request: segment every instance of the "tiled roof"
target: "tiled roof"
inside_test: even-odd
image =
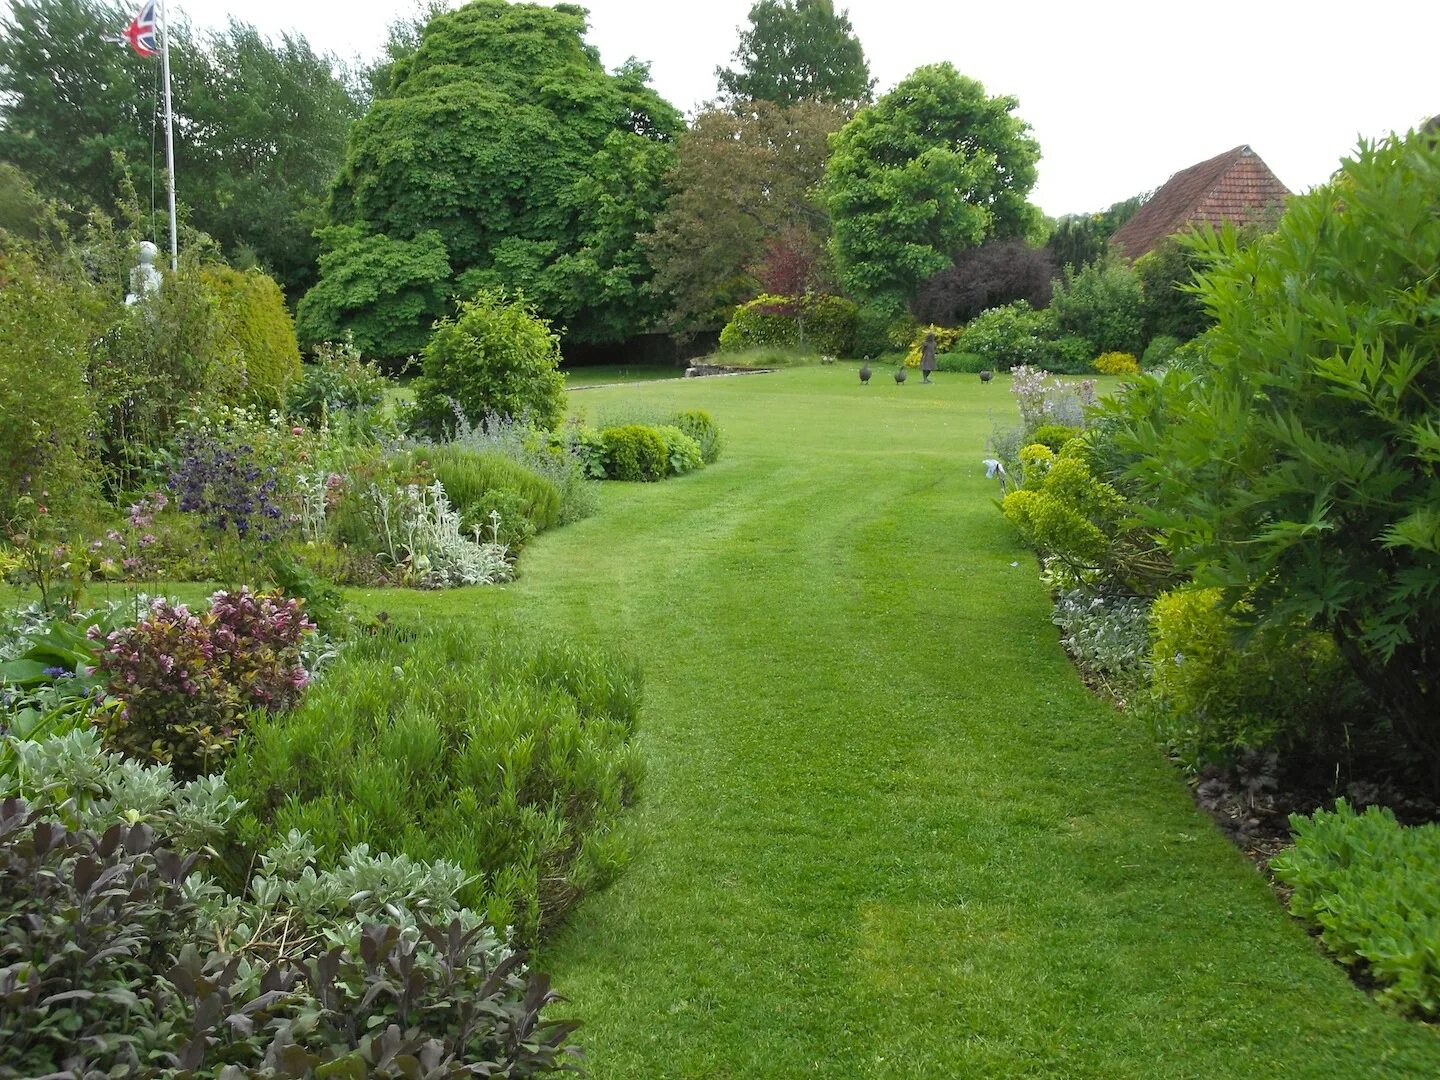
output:
[[[1277,210],[1291,193],[1249,147],[1242,145],[1173,175],[1110,240],[1111,246],[1132,261],[1152,250],[1161,240],[1193,224],[1229,221],[1241,223]]]

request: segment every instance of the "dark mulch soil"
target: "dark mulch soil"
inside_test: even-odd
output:
[[[1353,768],[1349,782],[1337,783],[1333,774],[1327,779],[1319,768],[1283,764],[1275,754],[1251,753],[1229,768],[1211,767],[1201,773],[1192,789],[1197,805],[1211,816],[1223,833],[1262,869],[1268,871],[1269,861],[1291,842],[1290,814],[1308,815],[1321,808],[1330,808],[1341,796],[1358,809],[1373,805],[1388,806],[1403,824],[1417,824],[1440,819],[1440,808],[1421,783],[1380,764]]]

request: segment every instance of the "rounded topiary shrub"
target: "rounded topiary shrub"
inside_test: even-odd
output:
[[[565,399],[558,338],[547,321],[539,317],[522,296],[511,299],[499,291],[482,291],[475,299],[462,303],[456,317],[440,320],[422,355],[422,373],[415,381],[415,426],[426,435],[449,435],[457,426],[456,408],[477,427],[488,414],[526,418],[543,428],[553,428],[563,418]]]
[[[605,429],[601,434],[607,476],[612,479],[635,481],[654,481],[663,479],[670,471],[669,448],[657,429],[643,425],[627,425]]]
[[[267,409],[281,407],[291,386],[302,374],[301,359],[294,323],[279,285],[269,276],[258,270],[240,271],[224,266],[206,267],[202,273],[204,290],[213,303],[219,328],[219,345],[235,353],[244,367],[244,395],[249,402]]]

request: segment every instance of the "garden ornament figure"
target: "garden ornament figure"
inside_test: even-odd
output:
[[[872,374],[871,370],[868,364],[868,359],[862,362],[862,366],[859,370],[859,378],[862,385],[868,384]]]
[[[928,332],[924,340],[920,365],[923,376],[922,380],[923,384],[931,384],[930,374],[936,370],[936,338],[934,332]]]
[[[894,377],[897,384],[902,384],[906,381],[907,375],[907,370],[902,361],[901,365],[895,373]]]
[[[979,376],[982,383],[989,383],[993,378],[993,371],[989,369],[986,369],[979,372]]]
[[[158,248],[150,241],[142,241],[138,246],[138,264],[130,271],[130,285],[131,291],[126,297],[126,305],[131,306],[142,301],[147,300],[158,294],[162,286],[162,276],[153,264]]]

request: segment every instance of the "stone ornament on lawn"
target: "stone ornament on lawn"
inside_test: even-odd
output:
[[[922,382],[928,385],[931,381],[930,376],[936,369],[936,335],[932,332],[928,332],[923,343],[920,367],[923,375]]]

